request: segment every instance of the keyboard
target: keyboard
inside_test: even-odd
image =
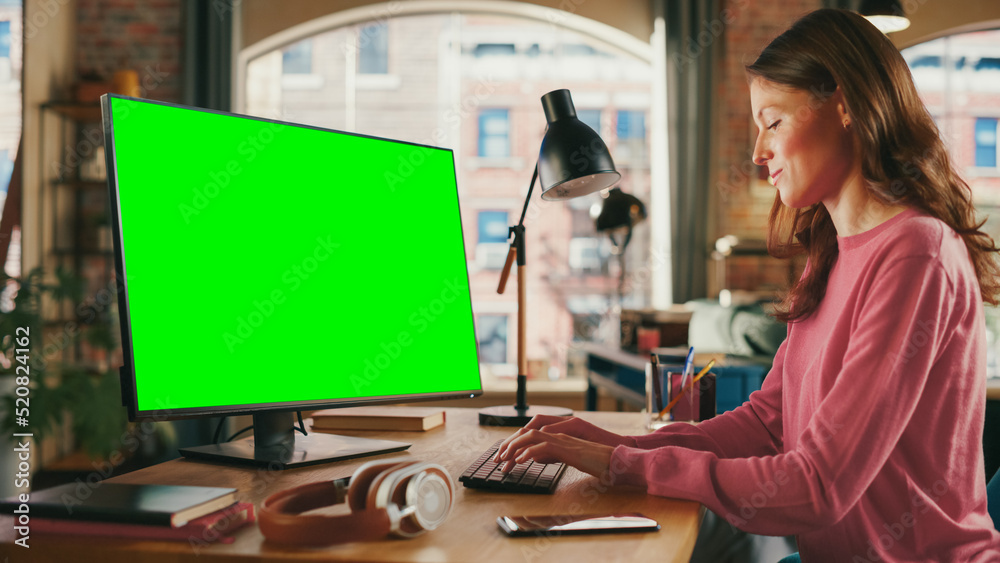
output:
[[[529,493],[553,493],[567,466],[562,462],[544,464],[531,461],[524,463],[518,464],[508,473],[504,473],[499,470],[499,465],[491,459],[498,449],[503,440],[499,440],[495,443],[463,472],[459,479],[467,488],[489,489],[506,492]]]

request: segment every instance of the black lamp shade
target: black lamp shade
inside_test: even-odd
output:
[[[900,0],[862,0],[859,7],[859,13],[864,16],[872,16],[877,15],[906,17]]]
[[[631,228],[646,218],[646,210],[643,202],[631,194],[627,194],[617,187],[611,190],[604,202],[599,215],[595,221],[595,227],[598,232],[610,231],[622,228]]]
[[[859,13],[866,18],[880,30],[884,33],[890,33],[903,30],[909,27],[910,22],[906,15],[900,0],[862,0],[859,7]]]
[[[562,89],[547,93],[541,99],[548,126],[542,141],[538,161],[538,171],[543,200],[562,200],[583,196],[613,186],[622,177],[615,168],[610,152],[598,133],[578,119],[569,91]]]

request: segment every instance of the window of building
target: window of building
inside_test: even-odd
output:
[[[488,158],[505,158],[510,156],[510,132],[509,113],[508,109],[493,108],[481,110],[479,117],[479,129],[478,156]]]
[[[513,56],[516,54],[516,49],[514,44],[500,43],[484,43],[474,46],[473,55],[478,58],[484,57]]]
[[[616,116],[616,135],[618,142],[616,152],[620,160],[642,160],[646,158],[646,136],[645,115],[644,111],[628,110],[619,110]]]
[[[0,150],[0,191],[6,192],[8,189],[10,180],[12,175],[13,167],[12,155],[8,149]],[[0,210],[2,210],[2,206],[0,206]]]
[[[475,264],[478,269],[498,270],[503,268],[509,249],[508,236],[509,232],[508,215],[506,211],[483,210],[478,212],[477,216],[478,230],[478,238],[475,257]]]
[[[1000,57],[981,57],[975,65],[975,70],[980,71],[1000,71]]]
[[[508,213],[505,211],[497,211],[489,210],[478,212],[478,243],[501,243],[506,244],[509,238]]]
[[[933,55],[935,56],[923,56],[917,57],[909,63],[910,69],[923,68],[940,68],[942,65],[942,60],[941,56]]]
[[[977,118],[975,124],[974,136],[975,138],[975,153],[974,162],[977,167],[997,167],[997,136],[998,118]]]
[[[602,254],[601,243],[602,239],[595,237],[575,237],[570,240],[569,251],[569,264],[572,271],[579,274],[596,274],[601,273],[602,267],[606,262],[605,258]]]
[[[9,58],[10,54],[12,41],[11,30],[11,22],[9,21],[0,21],[0,58]]]
[[[630,110],[622,110],[617,113],[617,135],[618,139],[640,139],[644,140],[646,135],[645,126],[645,116],[643,112]]]
[[[282,54],[282,73],[287,75],[290,74],[311,74],[313,65],[312,62],[312,50],[313,42],[308,39],[296,43],[285,48]]]
[[[577,115],[578,119],[590,127],[596,132],[601,133],[601,110],[597,109],[581,109],[577,108]]]
[[[378,23],[364,26],[360,29],[358,57],[358,69],[360,74],[388,74],[388,57],[389,34],[387,23]]]
[[[508,315],[486,314],[478,314],[476,318],[476,330],[481,364],[507,364]]]

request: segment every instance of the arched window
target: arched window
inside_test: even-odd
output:
[[[935,120],[948,147],[953,164],[969,185],[980,219],[986,219],[986,229],[994,239],[1000,241],[1000,170],[998,156],[998,123],[1000,119],[1000,29],[954,34],[915,45],[901,51],[910,68],[921,97]],[[987,324],[990,337],[989,368],[991,375],[1000,375],[997,352],[1000,345],[1000,310],[987,306]]]
[[[540,97],[553,89],[570,89],[581,120],[598,130],[610,148],[623,178],[619,187],[648,203],[651,186],[649,138],[653,71],[651,46],[634,39],[623,43],[620,32],[596,23],[585,31],[518,11],[514,2],[508,14],[460,11],[397,13],[381,18],[346,21],[343,15],[294,28],[241,54],[243,85],[238,84],[237,112],[454,149],[473,295],[485,364],[497,374],[515,374],[516,295],[513,285],[503,296],[496,293],[499,272],[507,253],[506,226],[519,218],[545,126]],[[619,261],[609,238],[595,231],[595,216],[603,200],[601,193],[560,203],[542,202],[536,189],[525,223],[528,258],[528,357],[536,378],[560,378],[584,368],[567,345],[571,342],[618,339],[617,312],[621,306],[635,308],[649,306],[648,276],[618,276],[623,262],[638,271],[646,264],[650,244],[647,224],[639,224],[626,251],[629,260]]]

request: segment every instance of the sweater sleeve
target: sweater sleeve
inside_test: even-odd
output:
[[[696,425],[681,423],[669,424],[650,434],[632,437],[637,448],[647,450],[668,446],[676,446],[694,450],[710,452],[721,458],[731,458],[779,454],[782,448],[781,386],[786,340],[779,347],[770,371],[765,378],[761,389],[751,394],[748,401],[739,407]]]
[[[951,327],[943,324],[954,304],[955,293],[943,269],[925,258],[904,258],[882,268],[873,278],[863,305],[857,312],[840,369],[794,443],[785,442],[783,454],[733,459],[720,455],[726,448],[697,450],[671,445],[647,451],[620,445],[613,453],[611,467],[617,483],[645,486],[651,494],[696,500],[747,532],[774,535],[796,534],[835,524],[853,507],[884,465],[914,413],[935,358]],[[816,377],[805,372],[794,377]]]

